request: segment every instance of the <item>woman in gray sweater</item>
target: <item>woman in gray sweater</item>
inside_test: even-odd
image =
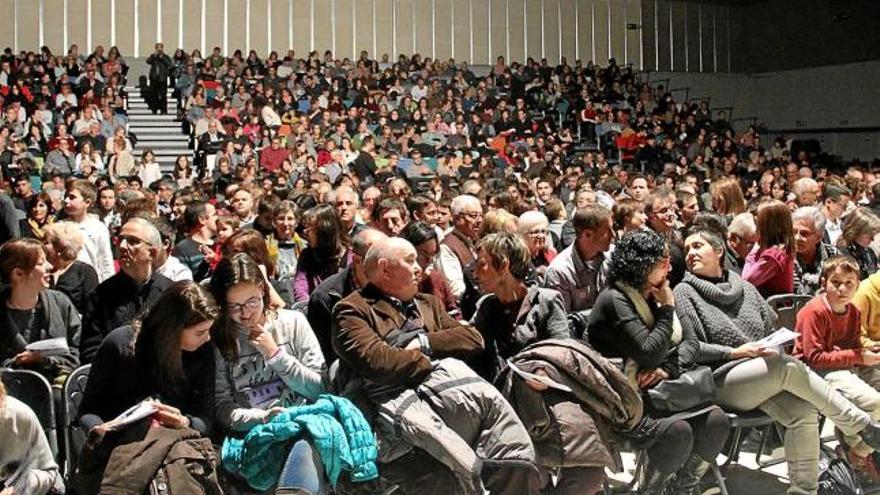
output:
[[[735,273],[724,269],[724,240],[722,234],[707,226],[696,225],[689,231],[685,241],[685,249],[688,272],[674,291],[676,311],[685,333],[693,333],[699,342],[691,354],[682,359],[712,366],[715,375],[717,404],[731,411],[748,411],[758,409],[786,426],[784,443],[790,481],[789,494],[813,494],[817,493],[819,446],[818,412],[829,418],[845,433],[859,435],[870,446],[880,445],[880,425],[836,391],[822,378],[797,359],[762,346],[756,342],[771,333],[774,327],[775,315],[754,287]]]

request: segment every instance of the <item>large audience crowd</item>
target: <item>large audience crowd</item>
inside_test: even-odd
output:
[[[56,450],[27,404],[0,388],[0,495],[139,492],[162,485],[173,493],[600,494],[607,469],[620,471],[622,450],[641,452],[637,489],[646,494],[694,494],[729,437],[731,413],[762,413],[783,426],[790,495],[818,493],[821,417],[833,422],[845,456],[865,482],[880,483],[875,449],[880,449],[880,281],[875,237],[880,231],[880,181],[876,164],[827,164],[783,137],[765,144],[754,127],[738,134],[701,102],[682,102],[618,64],[499,60],[489,69],[422,57],[337,59],[332,53],[284,54],[167,53],[157,44],[141,89],[154,113],[166,111],[165,88],[173,88],[182,132],[191,138],[192,157],[181,155],[166,175],[150,149],[135,157],[127,124],[126,63],[116,48],[56,56],[48,50],[0,56],[0,280],[0,359],[4,368],[36,371],[51,383],[60,423],[82,432],[85,440]],[[793,347],[781,348],[760,342],[779,329],[773,301],[798,296],[809,300],[797,314]],[[76,412],[62,406],[66,378],[82,365],[92,365]],[[697,375],[713,390],[704,396],[676,393]]]

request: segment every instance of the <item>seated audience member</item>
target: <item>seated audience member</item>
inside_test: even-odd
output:
[[[644,211],[644,202],[633,198],[622,198],[615,203],[613,210],[613,223],[617,238],[621,237],[629,232],[643,230],[647,221],[647,216]]]
[[[369,398],[361,409],[383,412],[367,419],[374,421],[380,436],[380,472],[387,481],[399,484],[402,493],[439,494],[454,491],[456,486],[467,492],[483,493],[484,487],[491,493],[538,493],[538,481],[534,475],[535,454],[526,430],[499,391],[481,379],[458,359],[467,359],[483,351],[483,340],[476,329],[450,318],[436,297],[417,293],[421,270],[415,249],[404,239],[392,238],[376,242],[368,252],[364,263],[370,282],[335,305],[332,344],[340,359],[339,382],[344,391]],[[392,452],[395,440],[412,446],[408,453]],[[478,465],[477,452],[482,459],[482,468]]]
[[[172,429],[191,429],[206,436],[212,432],[215,370],[215,349],[210,343],[210,329],[218,315],[218,308],[208,290],[191,281],[173,283],[140,319],[129,319],[130,323],[113,330],[102,343],[95,356],[79,410],[79,424],[90,432],[88,449],[95,446],[95,442],[121,442],[125,434],[106,436],[117,427],[115,420],[122,412],[142,401],[150,400],[156,409],[151,419],[160,425]],[[100,478],[108,459],[100,455],[82,455],[78,471],[84,494],[92,474]]]
[[[48,260],[53,268],[51,275],[51,288],[60,291],[68,296],[78,312],[82,314],[85,310],[88,298],[98,285],[98,278],[95,270],[92,266],[77,259],[78,254],[81,250],[84,240],[82,232],[75,223],[64,221],[47,226],[45,230],[44,246]]]
[[[217,215],[215,206],[207,201],[193,201],[186,206],[183,216],[183,224],[186,234],[186,238],[177,243],[172,253],[191,270],[194,280],[199,281],[204,280],[210,273],[209,263],[205,261],[205,253],[212,251],[217,230]]]
[[[821,211],[826,220],[823,235],[823,241],[834,246],[842,233],[842,224],[841,217],[846,213],[852,196],[852,192],[844,186],[833,183],[826,183],[824,187],[824,197],[822,201]]]
[[[77,179],[68,183],[65,198],[65,207],[66,219],[75,222],[83,233],[84,239],[83,247],[79,254],[78,259],[92,266],[97,271],[99,282],[107,281],[115,272],[109,230],[97,217],[88,212],[97,199],[97,188],[90,182],[83,179]]]
[[[837,242],[837,247],[841,250],[841,254],[847,254],[852,257],[858,262],[860,269],[860,274],[862,281],[878,271],[878,256],[870,246],[876,236],[880,231],[880,219],[865,207],[858,207],[844,216],[842,227],[842,232]]]
[[[784,445],[791,485],[788,494],[816,493],[818,481],[819,435],[817,411],[832,420],[845,435],[859,435],[871,449],[880,447],[880,425],[872,420],[869,414],[859,409],[803,363],[795,358],[761,346],[755,342],[772,332],[775,318],[771,309],[753,286],[734,273],[723,268],[723,233],[704,226],[697,226],[689,231],[685,243],[688,272],[674,290],[676,311],[685,333],[693,332],[700,344],[688,359],[683,361],[681,366],[690,366],[694,362],[711,366],[714,370],[716,387],[715,400],[718,405],[729,411],[760,410],[787,428]]]
[[[274,224],[273,231],[267,238],[267,243],[270,248],[270,253],[274,252],[276,270],[278,279],[293,278],[299,258],[302,252],[307,246],[305,242],[296,231],[299,208],[291,201],[281,201],[274,209]]]
[[[271,260],[266,242],[260,233],[252,229],[245,229],[236,232],[224,242],[221,250],[223,258],[232,256],[239,253],[248,254],[259,266],[268,284],[269,298],[269,306],[274,309],[287,307],[293,303],[289,280],[281,280],[276,277],[274,264]]]
[[[293,284],[294,302],[306,301],[317,286],[324,280],[349,265],[351,255],[348,245],[349,241],[332,206],[322,204],[309,209],[303,214],[302,223],[308,247],[302,251],[302,255],[297,265]]]
[[[749,254],[753,249],[758,240],[757,229],[754,217],[751,213],[746,212],[738,214],[732,218],[727,228],[727,237],[725,247],[725,268],[740,275]]]
[[[222,259],[211,278],[211,287],[221,308],[221,316],[214,331],[214,341],[222,357],[217,363],[218,372],[215,383],[215,416],[219,429],[232,435],[243,435],[256,425],[264,423],[286,408],[313,403],[324,390],[325,363],[319,344],[304,314],[297,311],[270,309],[268,284],[259,265],[244,252]],[[318,454],[305,438],[301,438],[302,448],[294,444],[285,468],[297,472],[299,486],[304,487],[305,479],[321,481],[317,484],[311,483],[309,493],[320,493],[317,488],[326,485]]]
[[[50,289],[51,266],[48,261],[42,243],[33,239],[16,239],[5,242],[0,248],[0,277],[6,286],[0,292],[0,355],[0,363],[9,360],[12,367],[37,371],[59,390],[67,375],[79,365],[79,345],[81,326],[80,316],[68,297],[61,292]],[[25,350],[28,344],[55,338],[64,338],[70,349],[62,355],[43,356],[40,352]]]
[[[395,197],[387,197],[380,200],[376,205],[373,212],[373,218],[370,225],[390,237],[398,236],[400,232],[407,223],[409,215],[402,200]]]
[[[154,261],[154,270],[160,274],[175,282],[183,280],[193,280],[193,274],[188,266],[172,254],[177,232],[174,226],[167,217],[159,215],[151,215],[148,219],[157,229],[160,233],[162,244],[162,248],[158,250],[157,255]]]
[[[419,288],[419,292],[433,294],[441,300],[447,312],[454,314],[458,313],[458,306],[455,298],[442,272],[434,268],[439,250],[439,244],[436,230],[425,222],[414,222],[409,224],[401,231],[399,236],[409,242],[415,247],[418,257],[418,261],[422,271],[422,278]]]
[[[42,241],[45,236],[45,229],[55,221],[55,213],[53,210],[51,197],[45,192],[33,195],[28,199],[27,212],[27,216],[20,221],[20,234],[24,237],[33,238]]]
[[[551,242],[549,231],[549,222],[547,218],[543,213],[535,211],[522,213],[518,219],[518,233],[525,240],[531,255],[531,262],[537,277],[542,277],[547,268],[555,257],[557,253]]]
[[[81,358],[84,363],[89,363],[93,360],[102,340],[114,329],[130,323],[136,316],[149,309],[173,281],[154,271],[153,264],[162,246],[161,234],[148,220],[140,218],[132,218],[123,225],[119,235],[120,272],[100,284],[89,298],[83,317],[83,332],[80,345]]]
[[[472,322],[484,339],[486,351],[471,360],[472,367],[486,380],[495,383],[500,371],[506,367],[506,360],[514,356],[533,343],[550,339],[569,339],[571,334],[559,293],[551,290],[525,284],[530,271],[530,252],[524,241],[514,234],[501,233],[487,235],[477,244],[477,257],[474,273],[485,295],[480,301]],[[538,382],[516,382],[515,393],[509,399],[526,426],[538,452],[538,464],[549,470],[561,468],[552,493],[565,494],[593,494],[601,491],[604,467],[613,467],[613,456],[608,445],[598,433],[592,418],[577,402],[567,397],[543,397],[546,386]],[[530,424],[526,420],[532,410],[521,410],[516,399],[526,405],[528,398],[538,400],[551,416],[553,427],[545,428]],[[592,449],[580,449],[581,445],[593,445]]]
[[[44,431],[37,417],[31,408],[14,397],[8,396],[0,374],[0,442],[4,447],[0,452],[0,487],[0,495],[14,495],[18,494],[37,495],[45,495],[49,493],[64,493],[64,480],[59,472],[59,468],[53,456]]]
[[[814,370],[822,375],[829,384],[859,407],[869,413],[874,420],[880,419],[880,371],[876,368],[880,361],[880,352],[875,348],[863,348],[860,338],[860,312],[851,302],[859,285],[859,266],[851,257],[836,256],[829,259],[823,264],[821,282],[824,292],[813,299],[798,312],[796,329],[800,335],[795,344],[794,354]],[[867,479],[874,483],[880,482],[880,473],[871,455],[875,449],[870,447],[857,435],[850,434],[843,438],[850,463]]]
[[[311,294],[308,302],[306,314],[319,343],[326,363],[332,363],[338,358],[331,344],[332,310],[336,303],[367,284],[368,280],[364,265],[364,260],[367,252],[374,243],[380,240],[387,239],[386,235],[379,231],[371,228],[364,228],[353,238],[351,263],[345,268],[321,282]]]
[[[743,280],[754,286],[764,298],[781,294],[789,294],[794,291],[793,280],[795,257],[795,242],[790,208],[780,201],[772,200],[759,206],[757,214],[757,244],[747,257],[742,273]]]
[[[671,268],[667,244],[661,236],[651,231],[627,233],[616,245],[611,257],[610,286],[600,294],[590,315],[589,340],[592,346],[606,357],[624,359],[624,374],[646,395],[648,390],[666,379],[677,379],[685,369],[681,367],[682,355],[688,356],[698,344],[693,334],[684,333],[675,312],[675,298],[667,276]],[[639,489],[645,493],[664,493],[691,494],[697,489],[700,480],[722,449],[729,431],[729,421],[722,410],[716,407],[674,414],[652,409],[650,400],[645,399],[645,419],[635,429],[638,447],[646,450],[647,462]]]
[[[593,206],[577,210],[571,219],[577,236],[573,243],[557,255],[546,270],[543,286],[557,291],[561,294],[564,308],[567,313],[584,312],[592,308],[598,295],[606,287],[609,265],[609,252],[614,234],[610,211],[600,206]],[[576,333],[574,337],[582,337]]]
[[[483,211],[481,203],[476,197],[468,195],[459,195],[453,199],[450,209],[452,214],[453,228],[444,238],[441,244],[437,268],[441,271],[448,282],[454,296],[461,303],[467,287],[474,258],[474,244],[481,236],[483,224]]]
[[[861,281],[852,301],[860,313],[860,335],[862,346],[867,349],[876,350],[880,349],[880,272],[878,272]]]
[[[817,207],[810,206],[797,208],[792,214],[792,221],[795,238],[796,254],[796,261],[794,269],[794,289],[797,294],[808,295],[814,295],[818,293],[821,287],[820,277],[823,264],[828,259],[838,254],[838,249],[832,245],[822,241],[823,232],[825,232],[825,217]]]

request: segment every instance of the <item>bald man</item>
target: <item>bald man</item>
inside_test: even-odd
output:
[[[366,285],[368,281],[364,263],[367,252],[376,242],[387,239],[385,234],[375,229],[364,228],[353,237],[351,263],[344,269],[321,282],[310,295],[307,308],[307,317],[318,340],[327,363],[332,363],[338,358],[331,344],[330,335],[332,323],[331,313],[336,303],[356,290]]]
[[[375,412],[366,418],[375,425],[385,447],[379,453],[381,473],[386,480],[400,485],[403,493],[418,493],[428,495],[452,493],[458,485],[464,493],[483,493],[484,488],[493,493],[539,493],[539,483],[534,475],[534,449],[526,431],[516,414],[497,389],[460,361],[480,353],[485,345],[480,333],[472,327],[448,316],[440,300],[432,295],[418,293],[421,270],[414,247],[402,238],[388,238],[376,242],[368,251],[364,263],[369,283],[336,304],[333,310],[332,344],[341,361],[337,384],[353,397],[369,397],[360,409]],[[394,455],[386,449],[401,442],[414,448],[404,455]],[[483,468],[476,452],[487,460]]]

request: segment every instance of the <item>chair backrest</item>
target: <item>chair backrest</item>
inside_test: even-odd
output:
[[[56,434],[56,423],[52,387],[48,380],[38,373],[30,370],[8,369],[2,369],[0,373],[9,395],[14,397],[30,407],[36,415],[47,437],[53,456],[58,454],[58,444]]]
[[[809,302],[814,297],[809,295],[786,294],[768,297],[767,302],[777,315],[776,329],[785,327],[791,330],[795,330],[797,314],[801,308]]]
[[[65,439],[65,473],[70,474],[76,465],[80,451],[85,444],[86,432],[77,422],[79,407],[82,401],[88,380],[91,365],[84,365],[73,371],[68,377],[64,385],[62,406],[63,428]]]

